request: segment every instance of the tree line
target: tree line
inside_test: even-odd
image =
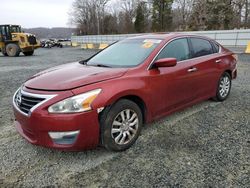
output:
[[[77,29],[76,33],[79,35],[104,34],[121,34],[134,33],[157,32],[180,31],[209,30],[216,30],[248,28],[250,27],[249,11],[249,4],[250,0],[115,0],[117,1],[109,0],[75,0],[72,5],[72,8],[69,15],[71,24],[76,25]]]

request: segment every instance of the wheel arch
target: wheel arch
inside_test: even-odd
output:
[[[147,115],[147,108],[145,103],[142,98],[136,95],[127,95],[125,96],[124,96],[118,99],[117,101],[121,100],[122,99],[126,99],[131,101],[137,104],[139,107],[142,113],[143,119],[143,125],[146,121]]]
[[[225,71],[227,73],[230,75],[231,79],[233,78],[232,71],[229,69],[225,70],[223,73],[224,75]]]
[[[3,46],[2,44],[1,48],[4,52],[5,50],[6,52],[6,48],[8,44],[14,44],[18,45],[19,49],[20,47],[18,41],[6,41],[1,43],[3,43]]]
[[[104,108],[108,108],[112,107],[112,105],[116,103],[120,100],[125,99],[129,100],[137,104],[140,109],[142,113],[143,119],[143,124],[147,122],[148,116],[148,109],[146,104],[142,97],[139,96],[134,94],[125,94],[123,95],[119,95],[113,98],[107,103],[108,105]]]

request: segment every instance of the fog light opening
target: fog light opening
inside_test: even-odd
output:
[[[61,132],[50,132],[48,133],[51,138],[52,139],[54,143],[59,144],[70,145],[74,143],[75,142],[80,131],[78,129],[77,131]]]

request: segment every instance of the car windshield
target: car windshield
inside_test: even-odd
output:
[[[21,27],[19,26],[11,26],[11,32],[14,33],[21,33]]]
[[[159,44],[162,40],[154,39],[127,39],[122,41],[121,41],[114,44],[99,53],[90,59],[87,63],[89,65],[97,66],[112,67],[133,67],[138,65],[142,63]]]

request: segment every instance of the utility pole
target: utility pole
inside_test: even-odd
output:
[[[100,25],[99,14],[97,14],[97,34],[100,35]]]

